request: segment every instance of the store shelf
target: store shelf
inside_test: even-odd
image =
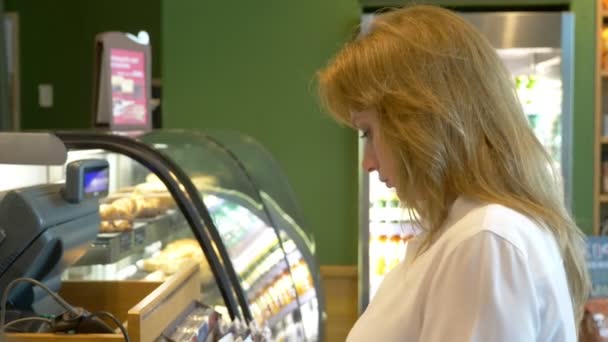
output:
[[[272,327],[283,320],[284,318],[299,307],[298,302],[295,300],[285,306],[275,315],[269,318],[267,322],[268,326]]]
[[[608,194],[601,194],[599,197],[599,202],[602,203],[608,203]]]
[[[312,288],[309,290],[298,298],[300,303],[300,306],[303,306],[311,300],[315,298],[316,298],[316,293],[314,289],[315,288]]]
[[[282,321],[288,314],[296,310],[300,306],[302,306],[314,298],[316,298],[316,294],[313,288],[299,297],[299,300],[295,300],[291,302],[284,307],[275,315],[269,318],[267,322],[270,327],[274,326],[278,323]]]
[[[250,246],[255,245],[255,243],[260,237],[264,231],[267,227],[257,227],[251,230],[244,235],[239,242],[238,242],[233,246],[228,247],[228,249],[232,258],[237,258],[243,254]],[[222,228],[218,226],[218,231],[219,229],[221,233]],[[274,243],[268,247],[272,248],[275,244]],[[259,246],[263,248],[269,246]],[[277,238],[276,244],[278,244],[278,240]]]
[[[608,10],[602,10],[602,16],[604,19],[608,19]]]
[[[174,210],[152,219],[140,220],[135,220],[133,229],[125,232],[109,233],[100,233],[87,252],[74,266],[81,266],[105,264],[113,264],[126,257],[142,251],[147,246],[155,242],[160,241],[166,243],[178,237],[182,231],[188,229],[182,216]]]
[[[603,144],[608,144],[608,136],[602,136],[600,139],[600,143]]]
[[[288,269],[288,266],[284,260],[282,260],[262,276],[254,281],[251,285],[247,291],[247,293],[251,295],[251,299],[261,290],[267,285],[271,283],[275,278],[279,276]]]

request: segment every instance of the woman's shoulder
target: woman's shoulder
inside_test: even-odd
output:
[[[540,223],[517,211],[503,205],[492,203],[485,203],[460,197],[454,204],[446,223],[445,232],[437,242],[446,248],[453,249],[465,246],[466,242],[480,235],[489,235],[500,240],[498,246],[513,247],[527,260],[531,259],[543,262],[561,260],[557,243],[552,233]]]

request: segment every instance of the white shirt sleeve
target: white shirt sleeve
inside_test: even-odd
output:
[[[435,278],[427,294],[426,306],[423,310],[423,325],[420,341],[430,342],[451,341],[492,342],[537,341],[539,325],[538,304],[533,276],[530,271],[523,253],[511,244],[492,232],[482,231],[462,242],[450,254],[450,258],[441,263],[438,269],[433,271]]]

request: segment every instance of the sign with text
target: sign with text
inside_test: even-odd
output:
[[[145,57],[143,52],[139,51],[131,51],[123,49],[112,48],[110,52],[112,107],[112,119],[114,124],[119,125],[146,125],[148,120],[147,111],[146,76],[145,73]]]
[[[600,236],[587,236],[587,243],[586,254],[587,266],[590,273],[592,284],[592,288],[591,297],[595,298],[602,297],[608,297],[608,237]]]

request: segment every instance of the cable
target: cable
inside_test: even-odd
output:
[[[52,324],[52,321],[49,319],[41,317],[25,317],[27,318],[22,318],[14,320],[9,322],[4,325],[4,329],[10,328],[14,325],[25,322],[34,321],[41,321],[46,323],[50,325]]]
[[[130,340],[127,332],[126,329],[122,323],[112,314],[108,312],[104,311],[98,311],[90,314],[87,318],[88,319],[95,317],[96,317],[100,318],[105,317],[109,319],[114,322],[116,326],[120,329],[123,335],[125,342],[130,342]]]
[[[35,279],[22,277],[23,278],[17,278],[10,282],[4,291],[2,297],[1,301],[0,324],[0,334],[4,333],[5,326],[6,312],[6,308],[8,300],[8,296],[10,292],[17,283],[22,282],[28,282],[33,284],[41,288],[46,292],[62,306],[67,310],[75,314],[79,314],[72,306],[43,284]]]

